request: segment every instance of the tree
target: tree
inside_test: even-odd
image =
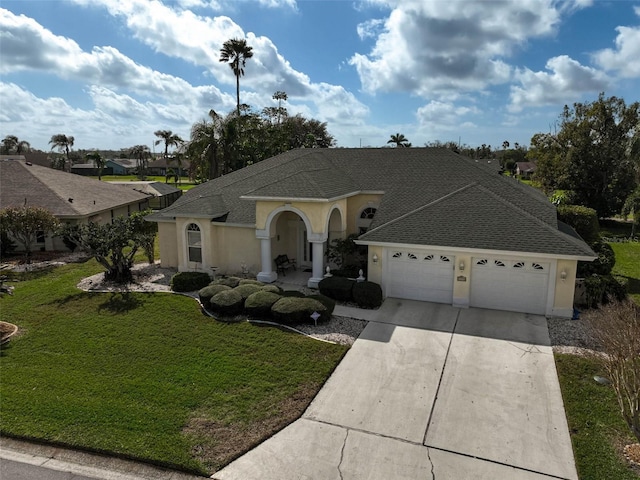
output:
[[[285,91],[276,91],[271,98],[278,101],[278,106],[276,111],[277,117],[277,123],[280,124],[282,116],[287,116],[288,113],[286,109],[282,107],[282,101],[287,101],[288,97]]]
[[[36,207],[27,206],[23,207],[8,207],[0,210],[0,230],[6,233],[22,245],[25,251],[25,255],[28,263],[30,263],[31,257],[31,249],[39,236],[45,234],[52,232],[58,228],[58,221],[49,211],[41,207]]]
[[[585,316],[587,324],[597,342],[602,346],[603,354],[596,356],[597,360],[601,363],[616,394],[622,416],[637,439],[640,441],[640,308],[630,298],[622,301],[613,301],[608,304],[590,312]]]
[[[208,114],[210,122],[204,119],[195,123],[191,129],[190,140],[187,145],[186,149],[186,153],[190,160],[191,169],[190,176],[194,178],[209,179],[216,178],[222,174],[218,158],[219,158],[218,151],[221,134],[219,130],[220,126],[220,117],[212,108]]]
[[[137,145],[130,148],[129,151],[129,156],[137,160],[137,177],[142,180],[146,179],[146,174],[148,159],[150,156],[150,151],[148,146],[144,145]]]
[[[57,147],[60,151],[65,153],[65,159],[67,164],[70,172],[71,163],[70,156],[70,149],[74,144],[74,137],[63,134],[56,134],[51,137],[49,142],[52,146],[52,150]]]
[[[225,41],[222,48],[221,48],[219,61],[221,62],[228,63],[236,78],[237,102],[237,116],[240,117],[240,89],[239,85],[240,77],[244,75],[244,68],[246,65],[246,60],[252,58],[253,54],[252,47],[248,45],[245,39],[235,38]]]
[[[158,130],[154,132],[154,136],[160,137],[155,142],[155,146],[163,142],[164,142],[164,159],[168,166],[169,161],[168,156],[168,150],[171,145],[177,147],[183,144],[184,140],[179,136],[175,134],[170,130]],[[174,155],[178,169],[178,179],[180,179],[181,172],[182,168],[182,157],[178,155]]]
[[[144,218],[151,210],[126,217],[120,216],[113,219],[112,223],[103,224],[91,223],[72,226],[66,226],[60,230],[59,234],[67,237],[80,246],[100,264],[106,269],[104,276],[105,280],[123,284],[131,282],[132,278],[131,270],[137,250],[141,248],[145,249],[148,258],[153,259],[153,251],[149,249],[150,228],[155,226],[149,226]]]
[[[627,106],[623,100],[615,97],[605,98],[602,93],[597,100],[591,103],[575,103],[572,108],[565,106],[560,118],[561,122],[560,129],[557,134],[536,134],[532,139],[529,157],[538,159],[538,167],[534,177],[547,189],[560,189],[572,191],[571,195],[575,203],[595,209],[600,219],[619,213],[625,200],[635,188],[636,182],[632,163],[629,158],[627,151],[630,136],[640,121],[640,103],[636,102]]]
[[[87,154],[86,153],[85,158],[89,160],[92,160],[95,166],[98,170],[98,179],[101,180],[101,177],[102,171],[105,165],[105,161],[99,152],[91,152]]]
[[[24,153],[28,153],[31,149],[29,142],[23,140],[19,140],[17,136],[11,135],[7,135],[1,142],[0,151],[4,154],[10,154],[14,153],[18,155]]]
[[[631,237],[635,237],[636,227],[638,225],[640,225],[640,185],[633,193],[628,196],[624,204],[621,212],[625,217],[631,215],[632,219],[632,224]]]
[[[393,133],[390,137],[390,140],[387,141],[387,144],[395,144],[396,147],[411,147],[411,143],[409,143],[408,139],[403,135],[405,134],[397,133],[394,135]]]

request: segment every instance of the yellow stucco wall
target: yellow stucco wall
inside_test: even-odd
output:
[[[573,260],[558,260],[557,265],[557,270],[555,282],[555,295],[553,307],[554,311],[571,310],[573,309],[574,296],[576,276],[577,266],[577,261]],[[561,277],[561,272],[565,271],[567,275],[564,281]]]
[[[211,266],[217,267],[216,273],[221,274],[237,274],[241,272],[241,265],[245,264],[251,273],[256,274],[260,271],[261,264],[260,255],[260,240],[256,238],[255,229],[249,228],[215,225],[211,226],[212,233],[211,238],[213,242],[204,247],[211,253],[208,257]]]
[[[454,281],[453,286],[453,306],[469,307],[470,287],[471,255],[467,254],[457,253],[455,257]],[[461,264],[464,264],[464,270],[461,269]]]
[[[359,215],[364,208],[369,207],[374,207],[378,206],[381,200],[382,196],[381,194],[362,194],[347,198],[346,218],[347,226],[347,234],[355,233],[358,231],[356,223]]]
[[[378,246],[368,246],[368,267],[367,280],[382,285],[382,273],[383,255],[383,251],[382,247]],[[373,257],[374,253],[378,257],[378,261],[375,264],[373,261]]]
[[[159,248],[159,253],[162,267],[178,268],[178,247],[177,242],[176,227],[175,223],[159,222],[158,224]]]
[[[303,213],[305,217],[309,220],[311,228],[311,233],[321,233],[327,231],[330,211],[336,206],[340,207],[344,211],[346,211],[347,203],[346,198],[335,202],[282,202],[260,201],[256,202],[256,229],[261,230],[266,229],[266,224],[269,217],[273,211],[282,208],[297,210]],[[276,225],[273,221],[271,227],[271,234],[275,235]]]

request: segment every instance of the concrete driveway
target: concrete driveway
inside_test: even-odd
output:
[[[528,480],[556,478],[578,480],[545,318],[538,316],[478,309],[459,309],[444,305],[388,298],[301,418],[213,476],[219,480],[282,479],[501,479]]]

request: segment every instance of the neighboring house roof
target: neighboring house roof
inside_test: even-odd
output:
[[[517,162],[516,165],[517,169],[521,172],[526,173],[531,173],[535,172],[536,168],[536,164],[532,162]]]
[[[162,182],[154,181],[128,181],[124,182],[114,181],[110,181],[106,183],[117,185],[121,185],[144,194],[156,196],[160,196],[172,194],[181,191],[174,186]]]
[[[75,169],[95,169],[97,168],[95,164],[93,163],[85,163],[79,164],[81,163],[77,163],[71,166],[72,170]]]
[[[170,156],[168,160],[162,158],[149,162],[148,165],[149,168],[175,168],[178,166],[178,162]],[[190,162],[186,159],[182,159],[180,163],[182,169],[189,170]]]
[[[90,216],[100,212],[147,200],[148,196],[119,185],[113,185],[93,179],[37,165],[29,165],[21,161],[9,160],[0,162],[0,207],[17,206],[27,205],[44,207],[57,217],[64,217],[73,218]]]
[[[108,163],[110,162],[114,164],[118,165],[126,169],[130,169],[135,168],[138,166],[138,160],[136,159],[109,159],[104,163]]]
[[[225,212],[227,222],[237,224],[255,224],[255,201],[263,199],[328,201],[361,193],[383,193],[369,231],[360,237],[365,242],[446,246],[460,248],[501,250],[590,257],[594,255],[585,243],[558,230],[556,209],[541,192],[510,178],[503,177],[485,165],[443,148],[364,149],[299,149],[290,151],[198,186],[188,192],[171,206],[153,215],[149,219],[171,221],[175,217],[219,217]]]

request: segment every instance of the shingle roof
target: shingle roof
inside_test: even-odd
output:
[[[228,210],[227,223],[255,224],[255,201],[259,198],[322,199],[326,200],[359,192],[384,192],[369,232],[360,238],[371,242],[401,243],[588,256],[593,254],[584,242],[573,239],[558,230],[556,210],[542,193],[513,179],[502,176],[486,166],[443,148],[412,148],[402,149],[383,148],[379,149],[303,149],[293,150],[208,182],[191,190],[171,206],[154,215],[156,219],[219,213],[223,204]]]
[[[0,161],[0,207],[29,205],[47,208],[54,215],[58,217],[83,217],[129,204],[134,204],[148,200],[148,196],[144,194],[119,185],[113,185],[93,179],[37,165],[29,165],[21,161],[12,160]]]

